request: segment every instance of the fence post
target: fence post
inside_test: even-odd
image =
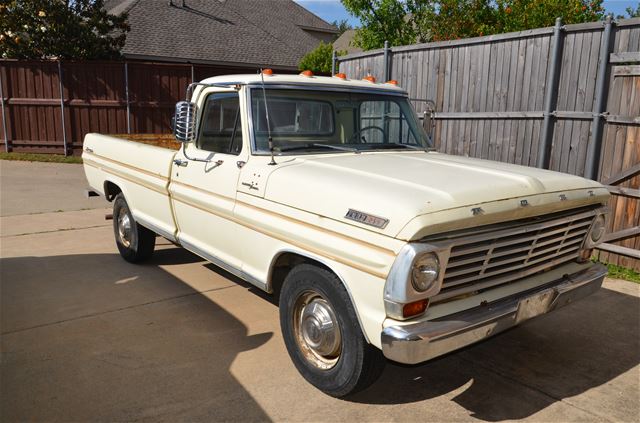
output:
[[[549,168],[550,160],[550,156],[553,139],[553,135],[555,123],[555,108],[557,104],[558,88],[561,66],[562,53],[564,42],[564,37],[561,17],[557,18],[554,27],[553,43],[545,98],[543,128],[542,126],[541,137],[538,148],[537,167],[547,169]]]
[[[389,64],[389,46],[388,41],[385,40],[384,45],[384,72],[383,76],[384,80],[383,82],[389,81],[390,79]]]
[[[584,176],[596,181],[598,177],[603,136],[604,118],[603,114],[606,108],[608,85],[608,69],[609,55],[612,49],[612,28],[614,24],[612,15],[608,15],[605,20],[601,46],[595,92],[596,97],[594,102],[593,117],[591,128],[591,133],[592,139],[587,145],[587,152]]]
[[[66,134],[64,106],[64,99],[63,76],[61,62],[62,61],[58,60],[58,65],[59,87],[60,94],[61,116],[61,120],[63,137],[63,141],[64,155],[68,156],[67,138]]]
[[[9,142],[7,126],[7,122],[5,112],[5,104],[3,82],[4,78],[2,78],[2,73],[0,70],[0,101],[2,114],[2,118],[3,130],[5,142],[5,152],[9,152]]]
[[[336,50],[333,50],[332,53],[332,63],[331,74],[332,76],[336,74],[337,55],[337,54]]]
[[[130,117],[130,104],[129,91],[128,68],[128,63],[126,62],[125,61],[124,66],[125,95],[126,107],[126,114],[127,130],[127,134],[131,134]]]

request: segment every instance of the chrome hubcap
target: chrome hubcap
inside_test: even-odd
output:
[[[294,309],[294,328],[298,345],[306,359],[320,369],[328,369],[333,367],[337,362],[341,352],[341,332],[334,312],[330,304],[316,292],[308,291],[298,297]]]
[[[124,247],[129,247],[131,243],[131,222],[129,216],[124,209],[121,209],[118,216],[117,221],[118,234],[120,242]]]

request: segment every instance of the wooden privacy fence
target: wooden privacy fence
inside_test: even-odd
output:
[[[77,62],[0,60],[0,87],[2,136],[5,151],[76,154],[81,150],[83,137],[88,132],[114,133],[170,133],[170,120],[176,101],[184,98],[187,85],[191,82],[222,74],[256,72],[254,68],[230,67],[170,63],[81,61]]]
[[[427,99],[434,102],[434,141],[439,151],[443,152],[544,168],[584,176],[604,182],[612,193],[609,243],[603,246],[600,259],[640,270],[640,30],[640,18],[614,21],[609,18],[603,22],[569,25],[557,21],[555,27],[467,39],[388,48],[334,58],[334,68],[357,80],[370,73],[379,79],[394,79],[407,90],[419,115],[426,111]]]

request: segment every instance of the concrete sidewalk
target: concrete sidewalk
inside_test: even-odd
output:
[[[288,357],[280,333],[277,308],[267,296],[195,256],[159,238],[160,246],[149,264],[132,265],[119,258],[113,239],[111,222],[104,220],[103,200],[88,200],[91,209],[26,215],[53,206],[54,200],[39,207],[41,189],[67,196],[71,210],[77,207],[80,193],[60,184],[39,168],[40,164],[31,164],[17,171],[34,175],[34,188],[21,204],[2,205],[12,216],[0,218],[2,233],[0,240],[0,320],[2,361],[0,365],[0,421],[92,421],[96,420],[211,421],[494,421],[524,419],[532,421],[639,421],[640,285],[609,279],[597,294],[475,346],[419,366],[388,365],[381,379],[367,390],[347,400],[337,400],[322,394],[301,378]],[[0,201],[11,201],[3,184]],[[3,179],[9,172],[2,161]]]

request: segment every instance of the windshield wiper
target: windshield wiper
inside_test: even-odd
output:
[[[407,144],[395,143],[381,143],[377,144],[370,144],[367,146],[373,149],[391,149],[399,147],[406,148],[414,150],[426,151],[430,151],[428,147],[421,147]]]
[[[278,147],[276,149],[281,152],[300,150],[307,150],[317,148],[323,148],[343,151],[347,151],[359,153],[358,149],[350,147],[346,147],[335,145],[330,144],[314,143],[308,143],[310,144],[296,145],[292,145],[288,146]]]

